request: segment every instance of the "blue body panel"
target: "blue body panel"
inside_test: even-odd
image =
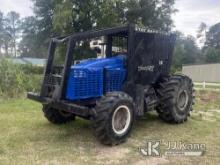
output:
[[[92,68],[118,68],[116,67],[123,68],[124,66],[124,64],[125,56],[122,55],[120,56],[108,58],[92,59],[82,61],[78,64],[74,66],[71,67],[72,69],[77,68],[83,69],[83,68],[87,69]]]
[[[70,75],[68,81],[67,87],[66,98],[69,100],[77,100],[95,98],[102,96],[105,92],[119,91],[121,90],[123,82],[124,82],[126,75],[126,71],[124,67],[125,60],[125,56],[119,56],[110,58],[95,59],[85,60],[78,64],[71,67]]]

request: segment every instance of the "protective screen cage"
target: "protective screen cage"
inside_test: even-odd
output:
[[[120,91],[122,90],[122,86],[126,76],[126,71],[124,67],[124,65],[119,62],[117,67],[113,68],[109,67],[105,68],[105,67],[97,69],[92,68],[72,69],[71,70],[71,74],[70,74],[68,82],[66,98],[71,100],[75,100],[93,98],[99,97],[103,95],[105,93],[115,91]],[[104,56],[108,57],[112,57],[120,55],[126,55],[127,53],[127,37],[120,35],[119,35],[112,36],[111,42],[112,44],[112,51],[111,55],[107,54]],[[107,45],[108,39],[107,37],[102,37],[103,41],[102,46]],[[98,49],[94,49],[95,52]]]
[[[70,100],[87,99],[93,97],[98,97],[102,95],[103,93],[103,70],[101,69],[79,69],[73,68],[75,69],[72,69],[70,74],[69,77],[66,95],[66,98]]]
[[[120,90],[122,90],[122,86],[124,81],[126,77],[126,70],[123,68],[118,68],[116,69],[106,69],[105,76],[104,88],[104,92],[122,91]]]
[[[68,80],[68,84],[67,88],[66,97],[69,100],[75,100],[84,99],[95,98],[99,97],[103,95],[103,93],[115,91],[121,91],[123,82],[124,82],[125,78],[126,72],[124,68],[109,69],[104,69],[98,68],[100,69],[72,69]]]

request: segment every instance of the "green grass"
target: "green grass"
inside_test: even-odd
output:
[[[126,143],[115,147],[107,147],[100,144],[94,137],[90,128],[90,122],[77,118],[77,120],[68,124],[59,126],[49,123],[43,116],[40,104],[24,99],[5,101],[0,101],[0,164],[74,164],[158,164],[219,164],[220,162],[220,113],[216,110],[220,110],[220,99],[205,100],[208,98],[216,98],[220,93],[202,92],[197,93],[198,96],[196,101],[195,110],[188,122],[181,125],[175,125],[167,124],[159,120],[155,113],[148,114],[142,119],[137,121],[130,137]],[[141,155],[138,151],[138,147],[144,147],[147,139],[160,139],[166,141],[180,141],[200,143],[205,143],[207,147],[207,151],[203,157],[174,157],[148,158]]]

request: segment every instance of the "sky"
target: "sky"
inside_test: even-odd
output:
[[[184,34],[188,35],[192,35],[196,37],[199,26],[202,22],[206,23],[209,27],[215,24],[220,22],[220,0],[176,0],[176,4],[175,6],[179,11],[175,14],[173,16],[174,23],[176,27],[176,29],[182,31]]]
[[[216,23],[220,22],[220,0],[176,0],[175,8],[179,10],[176,14],[173,15],[174,24],[175,26],[175,30],[178,30],[182,32],[186,35],[192,35],[196,37],[197,32],[199,26],[201,22],[205,22],[208,26],[210,26]],[[33,10],[32,12],[33,5],[31,1],[32,0],[0,0],[0,10],[6,13],[9,11],[13,10],[19,13],[23,17],[33,15]]]
[[[0,11],[3,11],[1,12],[6,13],[10,11],[15,11],[19,13],[22,17],[24,17],[28,16],[33,15],[32,6],[33,5],[31,0],[0,0]]]

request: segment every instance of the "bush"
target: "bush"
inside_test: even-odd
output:
[[[20,66],[22,70],[25,74],[31,74],[29,73],[34,74],[38,75],[43,74],[44,70],[44,68],[43,67],[35,66],[34,66],[30,64],[25,64],[27,65],[20,65]]]
[[[2,60],[0,60],[0,74],[1,78],[0,85],[0,97],[6,98],[4,97],[11,98],[18,97],[24,95],[25,92],[30,91],[39,91],[41,79],[42,76],[38,73],[42,73],[42,69],[35,69],[37,68],[30,65],[22,65],[14,64],[9,61],[5,59]]]

